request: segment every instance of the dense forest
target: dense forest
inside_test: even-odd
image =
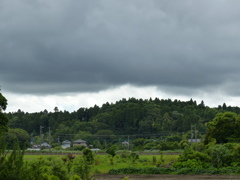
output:
[[[123,99],[114,103],[109,104],[108,102],[104,104],[100,107],[96,105],[94,107],[86,108],[81,108],[74,112],[60,111],[55,107],[53,112],[49,112],[45,110],[41,112],[31,113],[24,112],[20,110],[6,114],[9,119],[8,126],[10,129],[9,133],[18,134],[18,139],[22,134],[23,138],[29,137],[32,143],[39,143],[39,135],[42,134],[44,140],[52,143],[53,144],[67,139],[69,140],[84,139],[96,146],[101,146],[96,144],[100,142],[101,144],[109,142],[123,141],[130,137],[131,139],[142,138],[155,138],[159,139],[168,136],[176,134],[185,134],[189,132],[193,126],[198,133],[198,139],[202,135],[206,133],[206,123],[212,120],[218,113],[228,111],[240,114],[240,108],[228,106],[224,103],[215,108],[211,108],[205,105],[202,100],[199,104],[191,99],[189,101],[185,101],[166,99],[161,99],[157,98],[153,99],[140,99],[130,98],[128,99]],[[25,130],[29,136],[24,135]]]

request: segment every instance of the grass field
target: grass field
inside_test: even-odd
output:
[[[115,169],[131,167],[141,168],[146,167],[155,167],[157,162],[161,159],[161,155],[141,155],[140,154],[139,159],[135,160],[131,158],[123,158],[119,155],[115,156],[111,162],[111,156],[107,155],[95,155],[94,162],[93,172],[99,174],[103,174],[108,173],[109,170],[114,168]],[[24,160],[27,161],[33,161],[41,159],[60,159],[67,155],[24,155]],[[163,155],[164,162],[161,164],[166,165],[177,160],[178,156],[179,155]],[[80,155],[75,155],[78,156],[82,156]]]

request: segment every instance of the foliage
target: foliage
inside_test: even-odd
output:
[[[205,144],[208,144],[213,138],[216,139],[217,143],[226,143],[233,140],[238,141],[239,141],[240,133],[240,115],[237,114],[232,112],[224,112],[226,113],[221,113],[217,114],[215,118],[211,121],[207,123],[207,128],[208,128],[205,140]]]
[[[82,180],[92,180],[93,178],[93,176],[91,171],[94,161],[94,157],[92,151],[89,149],[87,148],[83,150],[83,156],[80,158],[75,158],[74,161],[75,164],[73,172],[80,176]]]
[[[133,152],[129,155],[129,158],[133,161],[131,162],[135,163],[135,161],[139,159],[139,155]]]
[[[123,150],[120,156],[122,157],[120,158],[127,158],[129,156],[129,152],[128,152],[125,150]]]
[[[211,162],[211,157],[207,154],[200,152],[192,150],[190,147],[188,147],[184,150],[183,154],[180,155],[178,159],[179,162],[183,162],[188,160],[192,160],[194,159],[198,161],[205,162]]]
[[[106,153],[111,155],[113,158],[116,154],[117,146],[113,145],[115,146],[112,146],[106,150]]]
[[[69,148],[68,149],[70,150],[81,151],[87,147],[81,145],[77,145],[77,146]]]
[[[81,179],[78,175],[74,175],[71,179],[72,180],[81,180]]]
[[[166,137],[165,141],[168,142],[181,142],[182,140],[182,138],[178,135],[173,135]]]
[[[25,130],[17,128],[18,129],[9,129],[8,132],[5,133],[6,139],[6,140],[9,144],[8,143],[8,148],[11,148],[12,150],[13,144],[16,141],[18,141],[21,148],[25,147],[24,146],[24,144],[29,144],[30,138],[30,136]]]
[[[210,165],[210,163],[205,163],[199,160],[193,159],[189,159],[186,161],[180,162],[176,162],[173,164],[173,168],[179,169],[186,168],[199,168],[197,169],[202,168],[208,168]]]
[[[62,161],[58,160],[54,160],[53,162],[52,160],[51,167],[52,165],[51,174],[57,177],[62,180],[67,180],[69,179],[67,171],[67,168],[64,166]]]
[[[72,153],[68,153],[67,156],[63,157],[62,158],[63,161],[65,162],[69,161],[73,161],[75,158],[75,157]]]
[[[6,114],[9,119],[9,127],[13,129],[18,128],[23,129],[34,137],[39,134],[39,127],[43,126],[42,132],[44,142],[49,138],[49,127],[51,127],[51,136],[53,140],[59,139],[61,141],[66,140],[62,134],[68,134],[68,140],[72,141],[78,137],[82,138],[97,147],[106,149],[119,142],[119,139],[126,140],[126,137],[118,136],[119,135],[135,135],[132,144],[134,149],[137,150],[157,148],[158,144],[151,143],[147,145],[146,141],[157,133],[156,141],[172,142],[171,146],[166,146],[163,142],[159,147],[163,150],[181,148],[178,144],[182,138],[180,134],[189,132],[192,124],[196,125],[199,131],[204,132],[206,131],[204,124],[213,119],[218,112],[226,112],[221,108],[208,108],[202,101],[199,105],[193,100],[187,101],[183,101],[167,99],[140,99],[130,98],[128,99],[123,99],[112,104],[106,103],[100,107],[96,106],[88,108],[80,108],[76,111],[70,113],[66,111],[61,111],[51,112],[45,111],[33,113],[26,113],[20,110],[16,112]],[[225,109],[236,113],[240,113],[240,109],[236,107],[228,107]]]
[[[213,145],[215,146],[210,146],[206,151],[211,157],[211,162],[213,165],[213,166],[218,168],[223,167],[229,166],[233,161],[234,157],[232,151],[232,149],[227,147],[226,145]]]
[[[162,151],[158,152],[160,153],[160,158],[157,162],[156,166],[159,167],[163,164],[164,164],[165,160],[164,155],[163,157],[163,152]]]
[[[1,92],[0,91],[0,137],[2,133],[7,131],[7,127],[8,119],[7,115],[2,112],[5,110],[6,110],[7,104],[7,99],[3,96]],[[1,88],[0,90],[1,91]]]
[[[143,168],[137,168],[131,167],[129,168],[113,169],[109,170],[109,174],[169,174],[173,172],[174,170],[175,169],[168,168],[164,168],[158,167],[160,168],[155,167]]]
[[[24,151],[21,151],[19,147],[18,143],[15,142],[13,148],[14,146],[12,153],[11,151],[10,155],[7,155],[8,152],[6,151],[7,145],[4,138],[2,136],[0,139],[0,179],[16,179],[16,180],[20,177],[23,176],[22,173],[22,169],[24,164],[23,161],[23,155]]]

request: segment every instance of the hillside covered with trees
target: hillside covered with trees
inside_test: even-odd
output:
[[[219,113],[228,111],[240,114],[240,108],[236,107],[226,106],[226,104],[220,105],[216,108],[211,108],[205,105],[203,101],[199,104],[191,99],[189,101],[185,101],[166,99],[157,99],[159,98],[145,100],[141,99],[130,98],[128,99],[123,99],[112,104],[106,103],[100,107],[96,105],[94,107],[86,108],[81,108],[71,113],[67,111],[59,111],[57,107],[54,108],[54,112],[49,112],[45,110],[41,112],[33,113],[29,113],[19,110],[16,112],[8,113],[6,114],[9,119],[8,125],[10,129],[9,133],[10,138],[15,135],[31,140],[31,142],[35,143],[39,142],[39,138],[40,132],[43,136],[43,139],[53,144],[62,141],[66,139],[70,140],[83,139],[87,141],[95,146],[100,147],[106,144],[111,144],[129,139],[146,138],[144,139],[150,138],[161,139],[165,137],[178,134],[179,135],[188,134],[190,139],[190,131],[193,126],[197,136],[199,138],[206,133],[206,123],[214,119],[217,114]],[[25,130],[29,135],[28,137],[26,134],[21,130]]]

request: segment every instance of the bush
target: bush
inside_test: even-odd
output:
[[[169,168],[158,168],[154,167],[144,168],[134,168],[130,167],[132,168],[125,168],[117,169],[113,169],[109,170],[109,174],[169,174],[175,171],[173,170],[175,169]]]
[[[14,142],[13,149],[13,150],[9,155],[7,151],[6,152],[7,146],[7,144],[4,138],[2,137],[0,137],[0,179],[19,179],[19,177],[24,176],[22,169],[24,167],[23,158],[24,151],[21,150],[19,146],[19,143]]]
[[[62,146],[55,146],[54,149],[57,150],[62,150]]]
[[[75,173],[81,177],[81,179],[85,180],[89,180],[93,179],[93,176],[91,171],[93,163],[94,163],[94,157],[92,151],[89,149],[87,148],[83,150],[83,156],[79,157],[80,158],[75,158],[74,161],[75,167],[74,165],[73,172]]]
[[[72,180],[81,180],[81,179],[78,175],[74,175],[71,179]]]
[[[60,180],[57,176],[53,175],[52,174],[49,178],[49,180]]]
[[[209,168],[210,164],[211,163],[206,163],[199,161],[195,159],[188,159],[187,161],[179,162],[177,162],[173,163],[173,168],[179,169],[186,168]]]
[[[190,159],[191,160],[195,159],[195,160],[203,162],[211,162],[211,157],[209,155],[202,152],[195,151],[193,150],[189,147],[187,147],[186,149],[185,147],[184,153],[179,156],[178,161],[181,162],[186,161]]]
[[[223,145],[214,145],[216,146],[212,146],[207,150],[206,151],[209,155],[210,157],[211,155],[211,161],[214,166],[215,167],[220,168],[218,167],[230,166],[231,162],[232,164],[233,158],[234,158],[232,154],[232,150]]]
[[[79,145],[74,147],[68,148],[68,150],[70,150],[81,151],[85,149],[87,147]]]
[[[113,158],[116,154],[117,146],[114,145],[112,146],[106,150],[106,153],[111,155]]]
[[[130,155],[129,154],[125,149],[121,154],[121,156],[120,154],[121,158],[126,158]]]

